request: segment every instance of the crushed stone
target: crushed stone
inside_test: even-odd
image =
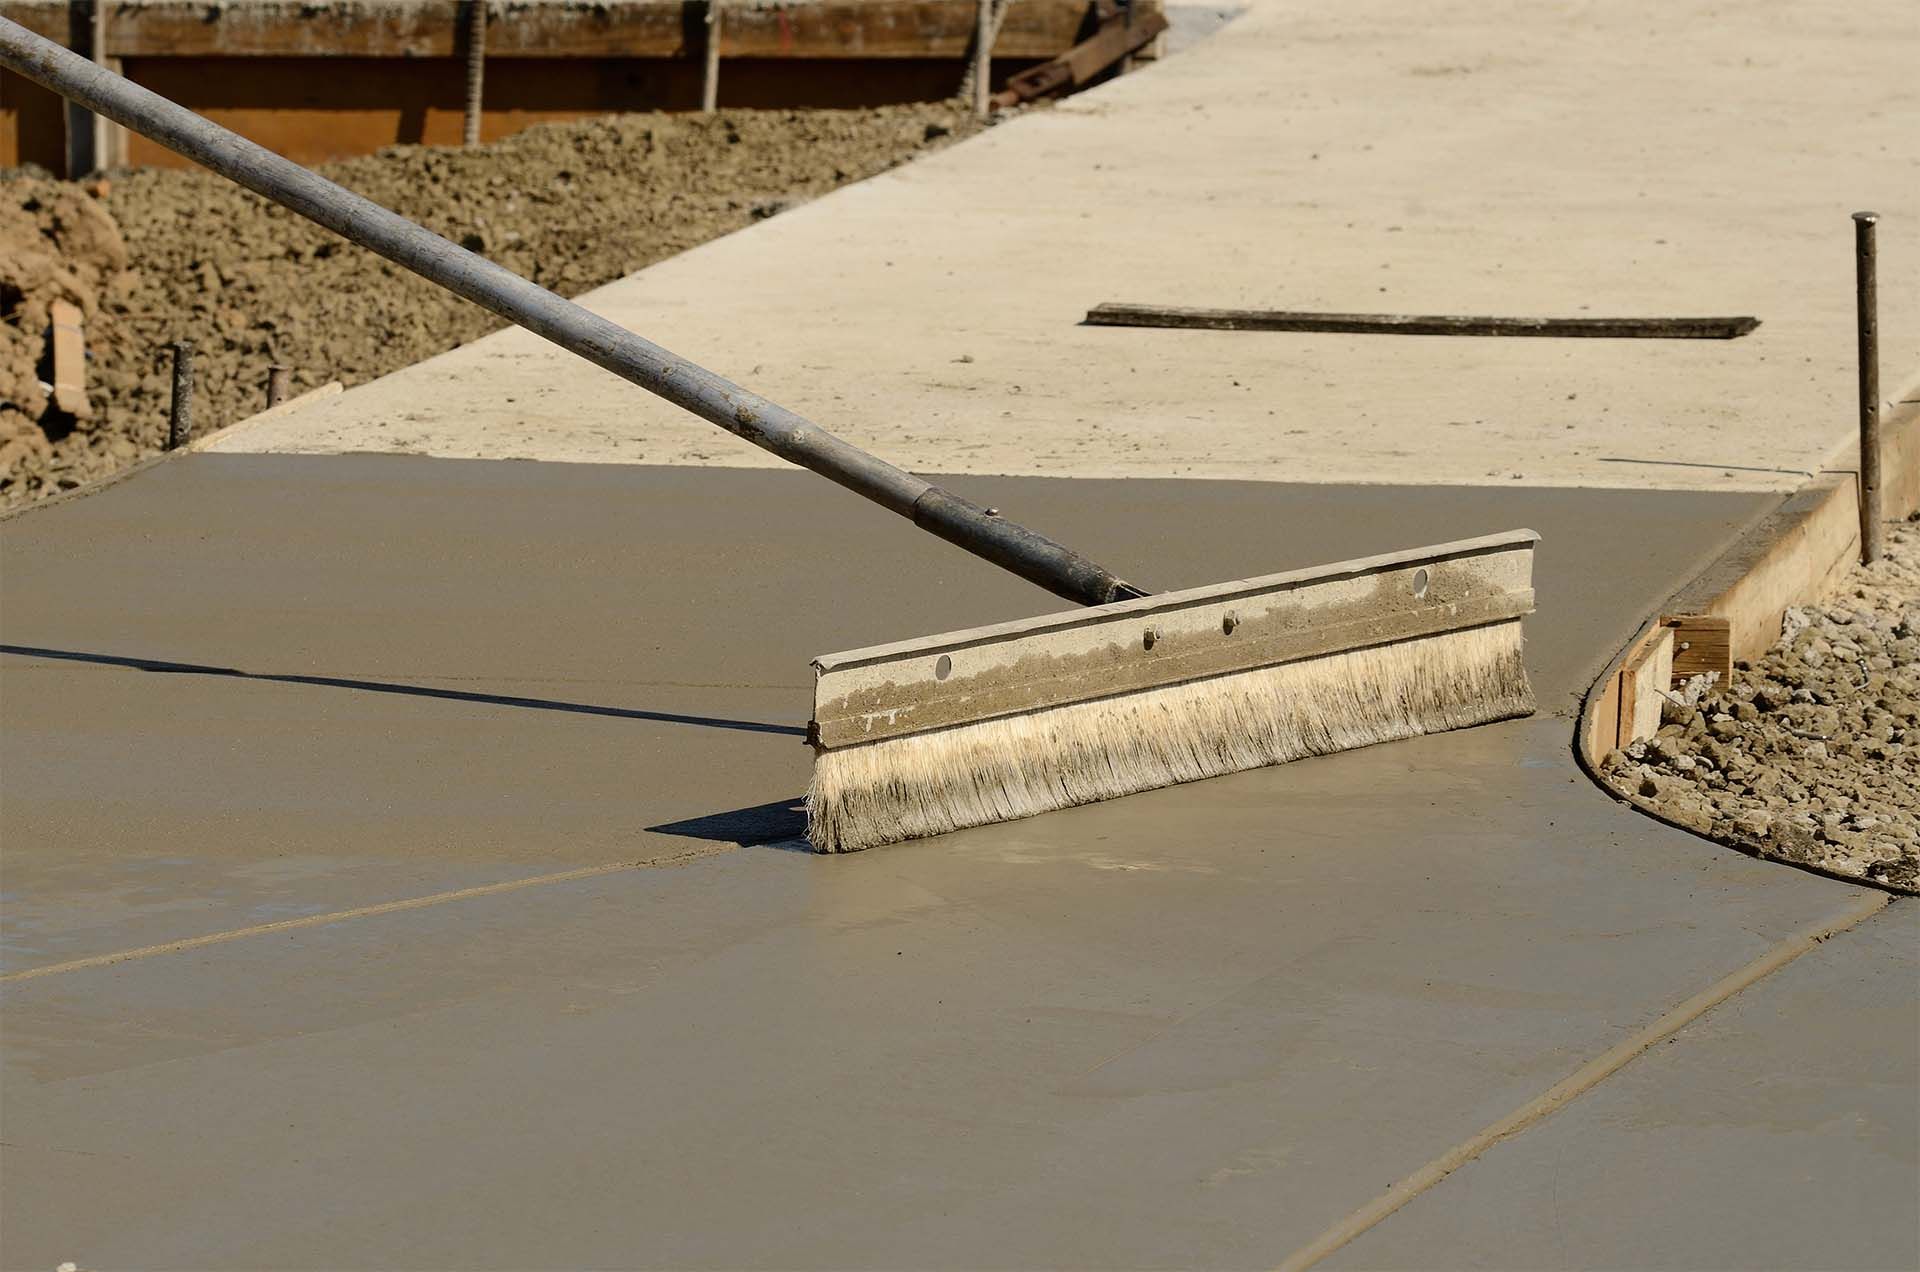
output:
[[[1659,814],[1700,833],[1772,857],[1908,892],[1920,891],[1920,515],[1888,527],[1885,557],[1871,565],[1852,567],[1816,604],[1787,610],[1779,643],[1756,663],[1737,662],[1730,685],[1717,685],[1700,676],[1663,704],[1663,724],[1655,736],[1607,755],[1600,773],[1614,790],[1649,803]]]
[[[470,341],[504,324],[493,315],[204,170],[140,169],[77,185],[23,169],[0,173],[0,508],[30,502],[109,474],[162,447],[170,394],[170,342],[183,336],[196,342],[195,432],[220,428],[263,408],[269,365],[290,366],[294,394],[336,379],[351,387]],[[326,176],[565,296],[574,295],[966,136],[978,126],[956,103],[926,103],[857,110],[730,110],[713,115],[650,113],[541,125],[478,149],[404,146],[320,168]],[[89,409],[76,419],[46,401],[48,306],[61,297],[81,306],[86,325]]]

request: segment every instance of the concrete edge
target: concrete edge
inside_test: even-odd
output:
[[[340,381],[333,380],[227,425],[191,439],[185,449],[194,452],[210,449],[215,442],[229,439],[264,422],[288,416],[328,398],[341,394],[345,389]]]
[[[215,440],[230,437],[235,431],[267,419],[281,417],[342,392],[344,386],[338,381],[331,381],[277,405],[191,440],[188,445],[176,451],[163,451],[145,456],[118,470],[59,494],[0,510],[0,523],[26,514],[91,496],[140,474],[176,456],[208,449]]]
[[[180,452],[162,451],[139,458],[125,467],[61,493],[20,504],[0,511],[0,522],[5,522],[33,512],[65,504],[89,497],[159,465]]]
[[[1632,740],[1633,720],[1625,714],[1637,698],[1630,676],[1656,660],[1654,643],[1671,630],[1664,620],[1671,615],[1709,615],[1729,620],[1730,661],[1760,657],[1776,642],[1785,608],[1810,601],[1823,591],[1829,579],[1857,559],[1860,537],[1856,470],[1835,470],[1818,474],[1742,530],[1720,556],[1639,623],[1632,638],[1612,658],[1583,697],[1572,745],[1578,765],[1603,793],[1664,824],[1755,857],[1776,861],[1748,845],[1713,837],[1663,814],[1649,800],[1617,791],[1600,776],[1600,765],[1611,751]],[[1883,515],[1900,519],[1920,509],[1920,401],[1907,400],[1883,424]],[[1882,887],[1886,885],[1797,862],[1781,863],[1859,886]]]

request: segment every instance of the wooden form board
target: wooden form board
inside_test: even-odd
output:
[[[372,3],[330,4],[322,0],[273,0],[223,5],[171,0],[122,5],[106,0],[105,54],[118,57],[454,57],[464,55],[465,4],[444,0],[376,0]],[[743,4],[728,9],[721,48],[723,57],[814,58],[958,58],[966,56],[973,36],[976,0],[817,0],[784,4]],[[634,58],[697,57],[704,53],[705,6],[680,0],[513,5],[495,1],[487,35],[488,57],[554,58],[609,57]],[[1079,39],[1089,11],[1088,0],[1022,0],[1010,7],[994,48],[996,57],[1042,59],[1060,54]],[[69,42],[69,7],[65,0],[8,0],[6,16],[53,40]]]
[[[1670,684],[1710,669],[1730,676],[1733,662],[1760,657],[1778,640],[1783,609],[1815,600],[1833,577],[1859,558],[1857,489],[1852,472],[1829,472],[1811,480],[1745,531],[1712,565],[1670,601],[1670,613],[1642,630],[1588,695],[1577,734],[1586,762],[1597,765],[1609,751],[1658,729],[1656,713],[1649,729],[1643,689],[1657,678],[1658,654],[1648,646],[1663,631],[1673,643],[1668,671]],[[1920,508],[1920,404],[1907,403],[1883,424],[1883,486],[1886,517],[1905,517]]]
[[[1612,751],[1653,735],[1661,724],[1661,706],[1673,680],[1673,629],[1656,622],[1644,628],[1590,696],[1583,712],[1580,737],[1589,762],[1597,763]]]
[[[1615,746],[1622,746],[1653,735],[1661,725],[1661,709],[1672,681],[1674,640],[1672,627],[1658,626],[1623,665],[1620,672],[1619,734]]]
[[[128,77],[298,162],[310,164],[365,154],[396,143],[457,144],[463,136],[466,0],[101,0],[99,41],[66,0],[0,0],[8,19],[123,70]],[[956,91],[973,41],[976,0],[746,0],[729,6],[718,53],[728,61],[718,104],[723,108],[861,108],[948,98]],[[634,111],[698,109],[706,45],[705,0],[560,0],[540,4],[490,0],[483,141],[509,135],[535,123]],[[104,152],[68,146],[73,120],[58,95],[0,69],[0,168],[30,162],[77,177],[100,162],[185,167],[174,153],[116,127],[104,128]],[[1010,8],[993,49],[996,75],[1013,74],[1064,52],[1094,30],[1093,0],[1021,0]],[[1137,0],[1136,16],[1159,13],[1162,0]]]
[[[465,63],[453,58],[414,59],[403,65],[371,58],[180,58],[126,58],[128,76],[136,82],[296,162],[311,165],[373,152],[395,144],[459,145],[463,136]],[[703,68],[699,59],[496,59],[488,60],[482,140],[491,142],[539,123],[639,111],[693,111],[700,106]],[[956,60],[883,58],[856,62],[791,59],[738,59],[723,63],[719,92],[720,109],[868,108],[951,97],[964,67]],[[184,167],[190,162],[135,133],[128,140],[128,161],[135,165]]]

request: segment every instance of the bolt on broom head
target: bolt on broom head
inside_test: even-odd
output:
[[[1206,587],[817,658],[814,772],[807,798],[809,839],[820,852],[850,851],[1011,819],[1318,754],[1530,714],[1535,705],[1522,658],[1522,618],[1532,611],[1533,531],[1521,531]]]

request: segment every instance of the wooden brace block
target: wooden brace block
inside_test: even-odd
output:
[[[1620,705],[1618,746],[1625,747],[1634,741],[1653,736],[1661,724],[1661,708],[1672,679],[1674,636],[1673,629],[1662,626],[1655,629],[1645,642],[1627,658],[1620,671]]]
[[[57,299],[51,304],[53,391],[54,404],[58,410],[78,418],[88,417],[91,413],[85,390],[85,356],[81,309],[69,302]]]
[[[1662,617],[1661,625],[1673,631],[1672,684],[1677,686],[1694,676],[1710,672],[1718,673],[1718,684],[1725,686],[1732,675],[1731,618],[1712,615],[1675,615]]]
[[[1606,679],[1605,688],[1601,690],[1588,725],[1589,731],[1586,741],[1589,755],[1597,761],[1619,745],[1621,678],[1617,671]]]

